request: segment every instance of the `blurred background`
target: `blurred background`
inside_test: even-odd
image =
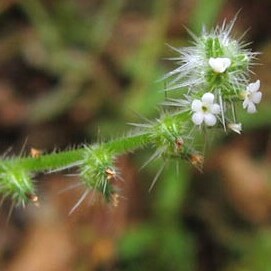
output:
[[[58,0],[0,0],[0,150],[2,155],[19,155],[22,151],[28,153],[32,147],[47,152],[66,149],[83,143],[97,142],[122,135],[129,130],[128,122],[142,122],[142,116],[151,119],[159,116],[158,104],[164,100],[163,83],[156,81],[175,65],[164,59],[174,55],[165,44],[178,47],[188,45],[190,39],[184,26],[199,34],[203,23],[209,27],[226,18],[231,19],[240,11],[234,32],[238,38],[248,29],[245,39],[254,42],[250,45],[254,51],[261,51],[260,61],[263,65],[255,66],[255,79],[261,79],[264,98],[256,115],[240,115],[244,131],[241,136],[217,134],[208,144],[208,151],[203,174],[181,160],[178,173],[175,160],[168,164],[151,192],[147,192],[161,163],[156,162],[140,171],[139,169],[152,153],[142,150],[121,157],[118,161],[125,182],[120,183],[122,197],[116,207],[98,201],[93,204],[86,201],[69,217],[69,212],[80,197],[83,191],[72,187],[77,178],[58,174],[36,176],[41,207],[29,206],[25,209],[16,209],[9,215],[10,202],[4,202],[0,215],[0,271],[58,271],[125,270],[237,271],[271,271],[271,188],[270,178],[271,145],[270,136],[271,114],[269,87],[271,83],[271,22],[270,18],[271,4],[269,0]]]

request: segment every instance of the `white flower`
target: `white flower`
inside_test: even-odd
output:
[[[209,60],[209,64],[213,71],[217,73],[223,73],[227,70],[226,69],[230,67],[231,63],[231,59],[227,58],[219,58],[221,57],[215,58],[211,57]]]
[[[242,128],[242,124],[240,123],[229,123],[228,126],[228,128],[235,132],[239,134],[241,134]]]
[[[201,100],[195,99],[192,103],[191,108],[193,112],[192,119],[195,125],[200,125],[204,122],[207,126],[214,126],[216,123],[217,119],[215,115],[219,114],[220,112],[220,107],[218,104],[214,103],[214,96],[213,94],[208,92],[203,95]]]
[[[245,99],[244,100],[243,104],[243,108],[248,110],[246,111],[249,113],[254,113],[257,111],[256,108],[255,104],[261,103],[260,102],[262,98],[262,93],[259,91],[260,87],[260,80],[255,81],[257,82],[251,83],[247,86],[246,90],[243,94]]]

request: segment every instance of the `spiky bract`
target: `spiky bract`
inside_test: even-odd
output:
[[[87,189],[95,190],[101,192],[104,196],[106,200],[110,200],[112,195],[115,190],[112,183],[112,179],[116,178],[117,171],[114,165],[116,157],[112,153],[109,148],[102,145],[85,146],[84,151],[84,157],[81,162],[80,169],[80,175],[83,182],[86,185]]]
[[[35,189],[29,173],[25,171],[23,167],[17,166],[10,166],[2,165],[0,168],[0,189],[3,200],[7,198],[11,199],[16,206],[24,206],[30,201],[32,201],[35,196]]]

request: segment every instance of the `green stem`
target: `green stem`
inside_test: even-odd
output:
[[[178,134],[181,130],[182,123],[184,123],[187,116],[187,114],[182,112],[178,114],[167,115],[163,117],[148,128],[138,133],[133,135],[115,139],[98,145],[100,147],[107,150],[110,153],[116,156],[132,151],[138,148],[143,147],[149,144],[154,143],[155,140],[153,136],[161,132],[161,128],[165,129],[165,126],[168,133],[167,128],[171,129],[172,125],[177,127],[177,132]],[[13,158],[1,161],[2,166],[13,167],[19,167],[23,168],[27,171],[32,172],[59,170],[73,167],[79,165],[85,157],[85,147],[83,146],[77,149],[69,150],[56,153],[47,154],[36,157],[25,157]],[[95,148],[95,143],[92,147]]]
[[[71,167],[79,164],[84,157],[84,146],[75,150],[64,151],[57,153],[46,154],[39,157],[31,157],[17,158],[1,161],[3,166],[12,166],[16,167],[17,165],[23,167],[26,171],[36,172],[46,170],[54,170]],[[100,144],[114,153],[119,154],[119,155],[143,146],[149,143],[150,140],[147,133],[139,134],[123,138],[114,140]]]

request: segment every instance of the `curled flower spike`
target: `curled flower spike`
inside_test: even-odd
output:
[[[217,73],[223,73],[227,70],[226,69],[230,67],[231,63],[231,59],[227,58],[219,58],[221,57],[215,58],[211,57],[209,60],[209,64],[213,71]]]
[[[208,92],[203,95],[201,101],[197,99],[193,100],[191,107],[192,111],[194,112],[192,116],[192,121],[193,121],[195,125],[200,125],[204,122],[207,126],[213,126],[216,124],[217,120],[216,115],[220,113],[220,107],[218,104],[214,103],[214,96],[213,94]]]
[[[260,86],[260,80],[249,84],[252,71],[251,67],[254,65],[257,58],[258,52],[253,52],[247,47],[248,43],[244,41],[240,38],[236,39],[231,35],[233,27],[237,17],[228,23],[226,19],[222,24],[208,31],[204,28],[201,35],[197,36],[191,33],[194,41],[192,46],[181,48],[173,48],[179,55],[171,60],[177,60],[177,68],[166,74],[164,78],[169,80],[166,90],[178,90],[182,96],[179,101],[174,100],[168,105],[178,106],[187,111],[192,111],[192,120],[195,125],[205,125],[211,127],[217,125],[217,114],[226,133],[227,127],[240,135],[242,127],[236,116],[236,106],[239,101],[243,101],[243,107],[249,113],[256,113],[256,105],[261,101],[262,94],[259,90]],[[201,93],[205,93],[200,101]],[[217,104],[213,102],[215,96]]]
[[[243,95],[244,95],[245,98],[243,103],[243,107],[245,110],[246,108],[248,113],[254,113],[257,111],[256,108],[255,104],[261,103],[260,102],[262,98],[262,93],[259,91],[260,87],[260,80],[255,81],[257,82],[251,83],[247,86],[246,90]]]
[[[190,93],[198,95],[204,88],[206,92],[212,90],[212,93],[217,94],[220,90],[224,103],[239,95],[242,90],[246,88],[249,80],[251,69],[258,54],[257,52],[253,52],[247,48],[248,43],[239,39],[235,39],[231,34],[236,18],[229,22],[224,21],[222,25],[208,31],[204,28],[200,36],[191,33],[194,40],[193,46],[178,48],[170,47],[179,54],[171,60],[177,61],[177,67],[165,75],[163,79],[168,79],[167,90],[180,90],[185,94]]]

